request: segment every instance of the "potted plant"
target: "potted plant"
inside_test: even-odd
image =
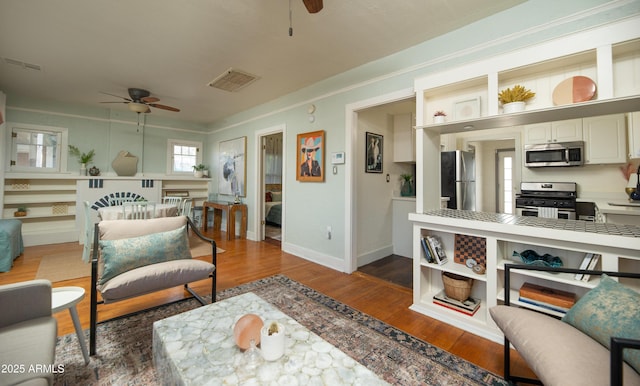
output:
[[[20,207],[18,207],[14,213],[14,217],[23,217],[27,215],[27,208],[22,206]]]
[[[203,177],[204,173],[204,171],[206,168],[207,167],[203,164],[193,165],[194,172],[194,176],[197,178],[199,178]]]
[[[69,145],[69,154],[77,158],[81,165],[80,174],[85,176],[87,171],[86,167],[88,163],[92,161],[95,155],[95,151],[93,149],[86,153],[82,153],[76,146]]]
[[[503,113],[510,113],[524,110],[526,101],[527,101],[535,96],[535,93],[528,89],[520,85],[516,85],[511,88],[507,88],[503,90],[498,94],[498,98],[500,102],[503,106]]]
[[[400,175],[401,179],[401,196],[413,196],[414,194],[412,183],[413,176],[410,174],[406,174],[406,173]]]
[[[444,111],[440,110],[439,110],[435,112],[433,116],[433,122],[437,124],[440,123],[444,123],[445,121],[446,114]]]

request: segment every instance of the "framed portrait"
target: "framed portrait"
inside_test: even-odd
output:
[[[236,139],[219,142],[219,151],[220,157],[219,161],[218,182],[218,193],[224,195],[230,195],[242,197],[246,197],[246,137],[242,137]]]
[[[366,132],[365,149],[365,172],[370,173],[383,173],[383,137],[382,135]]]
[[[455,102],[454,103],[454,120],[463,120],[476,118],[480,117],[480,96],[471,98]]]
[[[325,138],[325,131],[319,131],[297,134],[297,168],[296,179],[302,182],[324,182]]]

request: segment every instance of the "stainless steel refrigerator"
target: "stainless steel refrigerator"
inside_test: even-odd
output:
[[[474,153],[457,150],[455,151],[441,152],[441,197],[449,197],[447,207],[453,209],[476,210],[475,198],[476,194],[475,177],[475,157]]]

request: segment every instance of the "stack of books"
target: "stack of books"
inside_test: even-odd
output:
[[[579,269],[584,270],[594,270],[599,260],[600,256],[599,254],[590,253],[586,253],[580,266]],[[591,275],[587,274],[583,274],[577,273],[579,274],[575,274],[575,280],[579,280],[587,282],[590,280]]]
[[[469,297],[466,301],[462,302],[447,296],[444,290],[433,296],[433,302],[438,305],[469,315],[474,315],[479,308],[481,303],[480,299]]]
[[[425,236],[421,238],[421,242],[423,250],[424,251],[426,260],[430,263],[436,263],[440,265],[445,264],[448,260],[440,239],[436,236]]]
[[[562,313],[566,313],[576,302],[576,295],[573,293],[546,287],[529,283],[524,283],[520,289],[519,294],[519,301],[525,303],[534,305],[546,309]]]

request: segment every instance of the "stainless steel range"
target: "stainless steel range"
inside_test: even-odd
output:
[[[517,214],[523,216],[528,216],[552,218],[576,219],[576,207],[577,187],[576,183],[570,182],[522,182],[520,186],[520,194],[516,194],[516,204]]]

